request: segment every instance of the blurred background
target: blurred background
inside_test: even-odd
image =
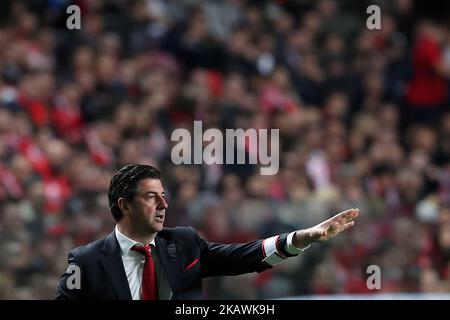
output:
[[[68,251],[109,234],[115,225],[108,207],[106,193],[111,175],[123,165],[139,162],[154,165],[161,170],[169,202],[166,226],[192,225],[208,240],[218,242],[243,242],[301,228],[309,227],[346,208],[359,207],[361,214],[354,228],[329,242],[315,245],[300,255],[264,273],[204,280],[206,299],[257,299],[336,294],[413,293],[438,293],[450,291],[450,111],[449,107],[450,51],[449,1],[280,0],[276,1],[213,0],[112,0],[78,1],[52,0],[0,1],[0,222],[0,299],[52,299],[60,276],[65,271]],[[192,128],[194,119],[203,121],[203,128],[280,128],[280,171],[274,176],[261,176],[257,165],[173,165],[170,159],[172,130],[179,128]],[[381,30],[368,30],[366,8],[373,3],[381,7]],[[381,266],[381,290],[368,290],[366,268],[373,264]],[[68,30],[66,8],[73,3],[81,8],[81,30]]]

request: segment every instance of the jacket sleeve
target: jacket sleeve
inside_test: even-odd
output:
[[[73,300],[82,298],[82,287],[83,285],[80,258],[76,255],[75,251],[71,251],[68,256],[68,266],[66,270],[61,277],[58,285],[55,300]]]
[[[263,262],[264,256],[262,245],[263,240],[257,240],[246,243],[237,243],[231,244],[213,243],[201,238],[193,228],[188,228],[193,232],[194,236],[200,247],[201,257],[202,277],[219,276],[230,276],[253,272],[261,272],[272,267],[269,263]]]

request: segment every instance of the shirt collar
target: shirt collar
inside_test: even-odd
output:
[[[115,234],[123,255],[127,255],[133,246],[137,244],[143,246],[145,246],[143,244],[132,239],[128,237],[123,234],[118,230],[118,226],[116,224],[115,230]],[[150,244],[154,246],[156,246],[155,239],[154,237]]]

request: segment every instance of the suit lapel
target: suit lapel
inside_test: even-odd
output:
[[[103,246],[102,251],[104,257],[101,261],[110,282],[115,292],[118,299],[123,300],[132,300],[130,289],[124,268],[122,259],[121,254],[121,250],[115,235],[114,231],[108,235]]]
[[[156,249],[159,257],[164,268],[166,276],[174,294],[180,291],[182,283],[181,273],[181,269],[180,269],[177,251],[175,243],[171,241],[160,236],[160,233],[158,233],[155,239],[156,245],[155,249]]]

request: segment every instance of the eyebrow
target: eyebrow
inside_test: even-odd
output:
[[[144,196],[151,195],[149,194],[156,195],[159,193],[155,191],[148,191],[144,193]],[[166,195],[164,191],[160,193],[162,194],[160,195],[164,195],[164,196]]]

